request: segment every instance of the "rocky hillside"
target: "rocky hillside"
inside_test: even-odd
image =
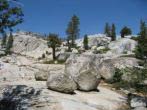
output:
[[[109,37],[102,34],[92,35],[89,36],[89,50],[84,50],[83,47],[82,38],[76,41],[78,48],[72,48],[72,52],[66,52],[68,46],[64,45],[56,49],[56,53],[58,60],[53,62],[51,58],[51,49],[47,47],[47,42],[41,38],[36,36],[36,34],[22,32],[20,33],[14,33],[14,42],[12,50],[14,52],[10,55],[4,56],[0,58],[0,110],[146,110],[147,103],[146,98],[144,94],[146,92],[139,92],[135,89],[134,84],[139,85],[140,89],[138,90],[145,90],[144,87],[147,88],[147,75],[147,70],[142,61],[135,58],[133,52],[137,43],[133,40],[129,38],[117,39],[119,40],[111,42]],[[45,58],[39,59],[38,58],[42,57],[42,54],[45,54]],[[66,61],[64,62],[59,62],[57,61]]]

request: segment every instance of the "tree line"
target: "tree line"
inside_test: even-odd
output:
[[[1,46],[6,48],[5,52],[8,53],[10,53],[10,51],[13,45],[13,36],[12,31],[13,33],[13,27],[23,22],[23,13],[21,7],[16,5],[17,4],[10,5],[14,2],[11,1],[16,1],[17,0],[10,0],[10,1],[6,0],[0,0],[0,32],[2,35],[3,36]],[[77,15],[73,15],[70,20],[67,26],[66,33],[67,37],[66,39],[67,41],[68,51],[71,51],[71,48],[75,48],[76,46],[75,40],[79,38],[80,34],[80,20],[78,16]],[[140,26],[140,31],[137,38],[135,40],[139,41],[138,42],[138,46],[136,50],[136,56],[139,58],[143,58],[143,56],[147,56],[147,25],[145,21],[141,21]],[[47,34],[48,46],[51,47],[53,50],[53,59],[56,59],[55,50],[55,48],[61,44],[61,40],[57,34],[52,33],[48,35]],[[116,40],[116,27],[114,23],[110,26],[108,22],[107,24],[106,22],[104,30],[104,34],[106,34],[106,36],[111,38],[112,42]],[[125,26],[121,29],[120,34],[122,38],[123,38],[128,35],[132,35],[132,31],[130,27]],[[88,48],[88,35],[86,34],[85,33],[83,43],[85,50],[89,49]],[[7,32],[8,30],[10,33],[9,37],[8,39]]]

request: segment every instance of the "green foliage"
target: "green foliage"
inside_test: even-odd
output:
[[[88,50],[88,36],[86,35],[85,34],[83,42],[85,50]]]
[[[124,36],[129,35],[133,34],[132,33],[131,29],[126,26],[125,27],[124,26],[120,32],[122,38],[124,38]]]
[[[141,45],[138,44],[135,49],[134,51],[135,53],[136,58],[141,59],[143,59],[144,55],[143,49]]]
[[[111,26],[110,28],[109,23],[106,23],[105,25],[104,34],[106,34],[106,36],[110,37],[111,35]]]
[[[143,92],[143,93],[147,92],[147,85],[145,85],[144,86],[143,81],[147,79],[147,68],[141,69],[143,68],[132,67],[134,68],[127,68],[123,69],[119,70],[121,69],[116,69],[113,81],[114,87],[118,88],[117,89],[121,88],[130,89],[132,88],[138,92]],[[123,74],[124,75],[128,77],[127,78],[126,80],[122,79]]]
[[[111,40],[114,41],[116,40],[116,29],[115,24],[112,24],[111,36]]]
[[[70,50],[70,48],[75,46],[75,41],[79,36],[79,30],[80,32],[79,26],[80,22],[78,16],[74,15],[73,15],[70,22],[69,22],[66,32],[67,36],[67,40],[69,48]],[[71,44],[70,42],[71,40]]]
[[[140,31],[139,36],[137,40],[138,42],[138,46],[137,46],[135,51],[137,59],[138,58],[143,59],[145,55],[146,57],[147,55],[147,26],[145,22],[143,21],[141,21],[140,26]]]
[[[113,79],[112,83],[113,81],[113,83],[118,82],[120,82],[122,80],[123,70],[121,70],[117,68],[116,67],[114,76]]]
[[[61,40],[59,39],[57,34],[49,34],[48,39],[47,37],[48,43],[47,41],[48,47],[51,47],[53,51],[53,60],[57,59],[56,58],[56,53],[55,55],[56,50],[56,46],[57,47],[61,45]]]
[[[0,0],[0,33],[6,32],[4,31],[8,29],[10,29],[11,31],[12,27],[13,27],[17,25],[18,24],[23,22],[23,16],[24,16],[20,7],[21,6],[18,6],[7,0]]]

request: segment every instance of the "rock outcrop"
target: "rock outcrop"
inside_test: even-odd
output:
[[[96,63],[94,62],[96,59],[96,57],[95,56],[81,55],[73,55],[69,57],[69,60],[68,58],[65,66],[65,70],[66,74],[69,74],[74,80],[77,84],[78,85],[78,89],[80,90],[87,91],[96,90],[98,85],[100,82],[100,74],[98,74],[98,70],[96,66]]]
[[[28,56],[35,58],[38,58],[43,56],[41,55],[46,53],[47,50],[49,52],[47,53],[52,53],[52,50],[48,48],[47,43],[48,42],[44,40],[40,37],[41,38],[31,35],[33,34],[28,34],[24,32],[18,32],[20,33],[15,33],[14,36],[14,41],[12,51],[15,53]]]
[[[108,81],[112,81],[115,74],[115,69],[118,68],[119,69],[129,67],[138,66],[138,62],[140,61],[135,58],[124,57],[120,57],[118,58],[104,60],[99,66],[98,64],[99,69],[99,72],[104,79]]]
[[[0,83],[0,110],[71,110],[69,109],[76,110],[127,110],[126,98],[118,93],[103,87],[99,87],[100,91],[101,92],[87,92],[75,91],[76,94],[72,95],[68,94],[64,94],[46,89],[46,87],[45,82],[38,82],[28,81],[24,82],[21,81],[17,82],[12,82],[11,85],[7,86]],[[11,83],[6,83],[9,84]]]
[[[94,46],[98,47],[101,46],[106,46],[107,47],[111,40],[111,38],[106,36],[107,35],[101,34],[96,34],[92,35],[88,35],[88,43],[89,41],[88,45],[90,48]],[[76,42],[77,46],[82,47],[83,47],[83,39],[77,39]]]
[[[114,41],[111,42],[108,46],[108,48],[111,50],[106,54],[118,54],[116,55],[121,54],[132,54],[134,50],[137,45],[137,42],[131,39],[127,38],[121,38],[121,39]]]

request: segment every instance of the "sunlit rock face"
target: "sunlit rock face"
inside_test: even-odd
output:
[[[121,54],[132,54],[134,50],[137,45],[137,42],[131,39],[127,38],[123,38],[112,42],[108,45],[108,47],[110,50],[110,52],[109,50],[107,54],[112,54],[116,55]]]
[[[104,34],[95,34],[93,35],[88,35],[88,45],[90,48],[94,46],[98,46],[96,47],[103,46],[108,46],[109,42],[110,44],[111,39],[112,38],[108,37]],[[77,39],[76,42],[77,46],[83,47],[83,38],[79,39]]]
[[[42,56],[43,53],[44,55],[46,52],[47,50],[49,54],[50,52],[51,54],[52,50],[48,48],[47,43],[48,42],[44,40],[40,37],[37,37],[37,35],[32,34],[24,32],[20,32],[18,33],[14,33],[14,41],[12,51],[15,53],[28,56],[35,58],[38,58]]]

